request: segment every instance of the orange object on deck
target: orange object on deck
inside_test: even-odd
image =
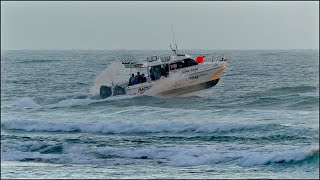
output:
[[[205,56],[198,56],[196,60],[197,63],[203,63],[204,61]]]

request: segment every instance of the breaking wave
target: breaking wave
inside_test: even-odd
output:
[[[146,133],[160,133],[164,132],[169,133],[186,133],[190,132],[197,133],[203,133],[226,132],[234,131],[253,130],[262,130],[275,129],[284,127],[284,126],[272,124],[251,124],[229,123],[209,122],[211,123],[182,123],[178,122],[164,123],[149,123],[141,124],[133,123],[117,122],[105,123],[107,124],[99,123],[71,123],[49,122],[44,122],[28,120],[8,120],[1,122],[2,128],[8,130],[19,130],[31,132],[73,132],[92,133],[115,134],[123,134]]]
[[[60,143],[57,144],[48,142],[29,141],[25,142],[20,142],[16,144],[5,142],[4,143],[1,153],[2,160],[11,161],[20,161],[39,162],[65,164],[84,164],[107,165],[147,164],[162,164],[170,166],[194,166],[216,164],[230,162],[232,161],[241,166],[253,166],[279,164],[287,163],[288,164],[315,163],[319,162],[319,147],[312,146],[308,148],[284,149],[279,152],[272,150],[267,154],[260,152],[251,153],[246,150],[237,149],[228,149],[225,147],[196,146],[184,145],[173,147],[158,147],[154,146],[144,147],[115,147],[105,146],[83,145]],[[250,149],[255,151],[258,149]]]
[[[311,146],[310,148],[296,149],[285,152],[281,152],[281,151],[272,153],[262,154],[255,153],[251,155],[244,157],[240,159],[240,163],[242,166],[246,166],[265,165],[279,163],[301,163],[305,161],[311,161],[315,160],[319,161],[319,144],[316,148],[316,146]]]

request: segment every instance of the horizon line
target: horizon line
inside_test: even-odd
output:
[[[106,51],[120,50],[120,48],[117,49],[1,49],[1,51],[101,51],[108,50]],[[262,49],[263,48],[257,49],[242,49],[231,48],[227,49],[181,49],[178,51],[191,50],[319,50],[319,48],[293,48],[289,49],[279,48],[273,48],[275,49],[270,48]],[[154,51],[152,50],[167,51],[172,51],[169,49],[160,49],[162,48],[156,49],[131,49],[121,48],[122,49],[135,51],[139,50]]]

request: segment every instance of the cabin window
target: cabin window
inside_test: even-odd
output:
[[[183,68],[184,66],[185,65],[181,62],[177,62],[177,69]]]
[[[157,65],[159,66],[154,66],[150,68],[149,72],[150,74],[151,80],[155,80],[160,79],[161,72],[162,70],[161,65]]]
[[[197,65],[198,63],[194,60],[190,58],[186,59],[184,61],[184,67],[187,67]]]

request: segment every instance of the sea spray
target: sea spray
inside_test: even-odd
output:
[[[119,84],[123,82],[125,82],[126,78],[129,78],[130,70],[126,68],[122,65],[120,61],[116,61],[112,63],[105,69],[96,77],[94,85],[90,88],[90,93],[93,94],[98,94],[100,89],[100,86],[103,85],[109,85],[109,87],[112,83],[113,82],[115,84]]]
[[[32,108],[39,108],[42,106],[40,105],[36,102],[32,99],[34,98],[29,97],[25,97],[23,98],[15,100],[13,103],[11,103],[12,108],[13,106],[17,107]]]

